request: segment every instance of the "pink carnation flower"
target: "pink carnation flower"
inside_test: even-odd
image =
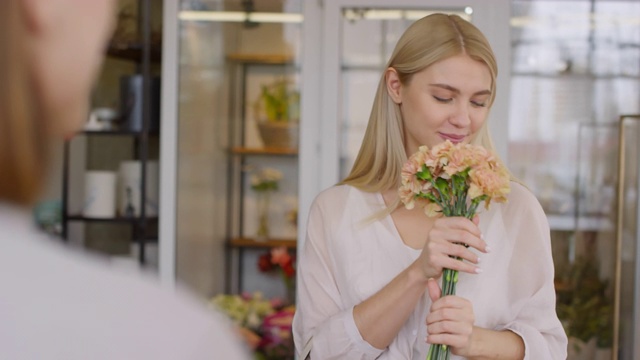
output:
[[[446,210],[457,200],[450,198],[446,204],[434,186],[435,182],[438,178],[451,181],[453,175],[460,174],[469,170],[464,179],[466,192],[465,197],[470,200],[485,195],[485,206],[488,206],[491,201],[504,202],[509,191],[509,174],[491,153],[481,146],[460,143],[454,144],[448,140],[429,149],[425,146],[421,146],[418,151],[411,156],[403,166],[401,176],[401,185],[397,191],[400,199],[407,209],[412,209],[417,206],[422,207],[428,216],[440,216],[443,212],[442,205]],[[424,180],[418,176],[425,164],[434,180]],[[440,204],[428,199],[440,199]],[[449,187],[452,192],[453,185],[449,182]]]

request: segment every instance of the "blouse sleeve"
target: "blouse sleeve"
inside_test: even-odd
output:
[[[306,359],[308,353],[312,359],[376,359],[383,351],[373,347],[362,338],[353,318],[353,305],[345,304],[340,295],[334,269],[330,255],[331,251],[328,247],[332,219],[340,218],[336,214],[343,199],[326,203],[327,206],[322,206],[323,193],[313,203],[310,212],[304,249],[298,264],[298,293],[297,306],[293,324],[293,333],[298,359]]]
[[[567,355],[567,337],[556,313],[556,300],[554,284],[554,268],[551,250],[549,223],[536,197],[522,186],[514,184],[513,197],[509,199],[508,208],[505,212],[505,222],[509,229],[509,236],[514,242],[513,254],[508,270],[511,274],[509,294],[513,321],[503,327],[521,336],[525,344],[525,360],[542,359],[565,359]]]

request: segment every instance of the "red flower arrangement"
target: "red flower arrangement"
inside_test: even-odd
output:
[[[295,276],[296,272],[295,267],[295,255],[290,254],[287,248],[283,246],[279,247],[273,248],[270,251],[260,256],[257,264],[260,271],[264,273],[270,273],[276,271],[280,273],[289,293],[289,300],[292,304],[296,298],[293,295],[295,291]]]

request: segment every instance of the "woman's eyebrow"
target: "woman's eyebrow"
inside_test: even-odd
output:
[[[460,94],[460,90],[456,88],[446,84],[435,83],[433,84],[429,84],[429,86],[441,88],[446,90],[451,91],[457,94]],[[491,91],[487,89],[486,90],[482,90],[477,92],[473,94],[474,96],[481,95],[491,95]]]

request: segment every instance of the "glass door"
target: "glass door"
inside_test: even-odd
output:
[[[285,284],[276,272],[263,272],[257,267],[258,259],[272,248],[282,246],[291,251],[295,249],[297,234],[296,228],[299,128],[304,122],[299,115],[301,30],[303,21],[301,0],[268,1],[167,0],[167,18],[165,36],[165,55],[172,58],[165,69],[163,102],[167,125],[163,130],[163,149],[173,161],[163,171],[165,202],[162,223],[175,225],[163,231],[163,236],[173,239],[173,264],[176,279],[204,298],[210,298],[220,293],[263,292],[265,297],[286,296]]]
[[[324,2],[324,8],[312,3],[305,5],[305,18],[323,19],[319,27],[306,22],[305,39],[319,45],[304,48],[305,65],[308,69],[313,64],[322,70],[303,74],[303,113],[311,127],[302,130],[308,141],[301,149],[301,162],[302,176],[316,173],[315,177],[307,176],[300,184],[300,199],[301,219],[306,219],[306,211],[318,192],[335,184],[349,172],[360,146],[368,120],[377,84],[396,42],[404,30],[414,21],[433,12],[456,13],[477,25],[489,39],[496,54],[500,68],[504,69],[498,80],[499,95],[491,113],[491,130],[502,156],[506,156],[506,126],[510,61],[509,31],[510,0],[495,1],[491,6],[474,6],[472,2],[456,0],[436,0],[432,1],[406,0],[392,2],[377,0],[337,0]]]

